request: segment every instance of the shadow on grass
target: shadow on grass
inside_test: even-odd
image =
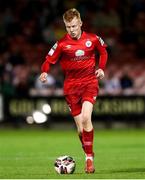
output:
[[[77,177],[78,176],[80,176],[77,178],[81,178],[80,177],[85,179],[87,178],[87,179],[89,178],[90,179],[94,178],[93,179],[99,176],[99,175],[102,176],[104,175],[105,178],[107,174],[109,176],[113,177],[110,175],[115,174],[116,174],[117,177],[119,174],[123,174],[125,175],[126,173],[130,173],[131,176],[131,173],[144,173],[145,175],[145,168],[125,168],[123,169],[119,169],[105,170],[101,169],[103,170],[99,170],[97,171],[96,169],[95,173],[89,174],[86,173],[82,171],[83,172],[76,172],[73,174],[57,174],[56,173],[55,178],[59,177],[57,178],[61,179],[65,178],[64,179],[68,178],[69,179],[73,179]],[[51,172],[50,174],[52,175]]]
[[[101,170],[97,173],[96,171],[97,174],[101,174],[108,173],[106,174],[112,173],[110,174],[115,173],[138,173],[145,172],[145,168],[128,168],[124,169],[118,169],[114,170],[116,169],[112,170]]]

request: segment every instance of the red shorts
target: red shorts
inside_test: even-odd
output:
[[[96,98],[98,95],[99,86],[98,88],[98,81],[96,80],[94,80],[89,82],[80,83],[78,87],[75,87],[75,93],[70,94],[66,94],[65,97],[67,103],[70,109],[72,116],[75,116],[80,114],[81,113],[82,105],[84,101],[88,101],[93,104],[95,103],[96,99]]]

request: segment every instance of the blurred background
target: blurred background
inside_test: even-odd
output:
[[[47,0],[16,0],[6,1],[2,0],[0,3],[0,127],[13,127],[17,128],[30,127],[55,128],[60,127],[64,128],[64,123],[74,127],[72,117],[71,117],[63,96],[63,76],[59,64],[52,65],[48,77],[48,83],[42,84],[38,78],[40,74],[40,68],[49,50],[57,40],[61,38],[65,33],[65,28],[62,19],[62,15],[67,9],[75,7],[80,11],[83,22],[83,30],[94,33],[102,37],[108,46],[109,57],[105,72],[105,78],[100,81],[100,94],[94,107],[93,117],[94,125],[99,128],[132,127],[145,128],[145,0],[68,0],[55,0],[51,1]]]

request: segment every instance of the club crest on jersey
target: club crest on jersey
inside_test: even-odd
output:
[[[87,40],[85,44],[86,46],[87,47],[91,47],[92,43],[90,40]]]
[[[75,52],[75,56],[79,57],[77,56],[82,56],[86,53],[82,50],[78,50]]]

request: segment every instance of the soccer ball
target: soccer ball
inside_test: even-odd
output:
[[[55,161],[54,166],[55,169],[58,174],[71,174],[75,171],[76,163],[75,165],[75,160],[71,157],[67,155],[62,156],[58,157]]]

